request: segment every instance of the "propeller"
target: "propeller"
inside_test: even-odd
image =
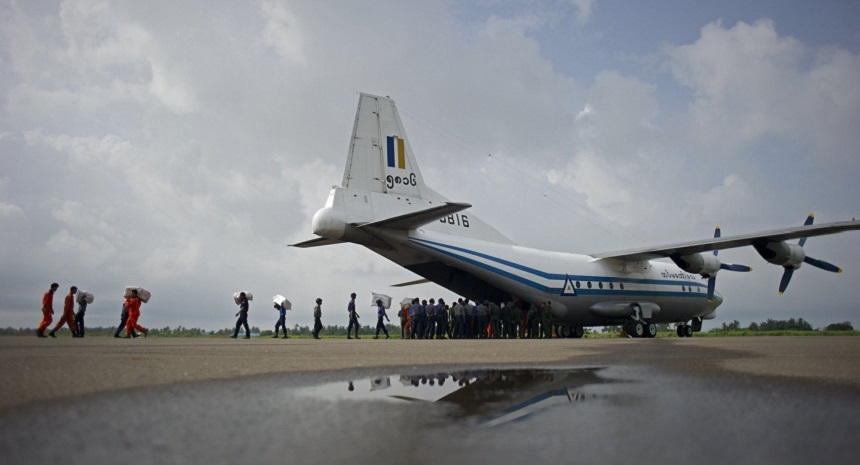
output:
[[[751,267],[743,265],[735,264],[720,263],[720,269],[724,270],[740,272],[746,272],[753,271]],[[712,302],[715,289],[716,273],[715,273],[708,278],[708,292],[707,296],[708,302]],[[721,230],[719,226],[716,226],[714,233],[714,238],[719,238],[721,235]],[[718,257],[719,250],[714,250],[713,255]]]
[[[814,267],[827,271],[837,273],[841,273],[842,269],[830,263],[804,255],[803,263],[806,263]],[[785,291],[790,281],[795,269],[799,267],[799,263],[796,267],[786,267],[780,282],[779,289],[779,295],[782,295]],[[813,224],[814,220],[814,214],[810,214],[805,221],[804,226],[809,226]],[[807,237],[801,237],[797,245],[802,248],[806,244]]]

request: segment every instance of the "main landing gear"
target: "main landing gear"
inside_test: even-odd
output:
[[[573,327],[569,326],[559,326],[559,335],[563,338],[582,338],[584,334],[584,328],[581,326],[577,326]]]
[[[630,337],[639,338],[652,338],[656,336],[657,332],[656,324],[645,321],[631,319],[623,324],[624,329]]]

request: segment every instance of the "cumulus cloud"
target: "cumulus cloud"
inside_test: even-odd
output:
[[[303,37],[296,18],[285,5],[268,0],[263,0],[261,7],[261,12],[265,23],[260,39],[263,44],[271,48],[282,58],[301,64],[305,62],[303,47]]]
[[[579,23],[582,24],[586,23],[590,20],[593,13],[594,8],[595,4],[595,0],[570,0],[570,3],[577,8],[577,18]]]
[[[719,146],[722,152],[731,154],[767,136],[784,137],[804,146],[816,156],[846,158],[845,148],[858,139],[847,127],[860,121],[860,90],[855,84],[860,75],[860,55],[831,47],[812,49],[793,38],[779,35],[772,21],[762,20],[751,24],[741,22],[728,29],[717,21],[702,28],[700,38],[693,43],[667,49],[668,63],[675,78],[694,92],[695,97],[689,109],[693,129],[704,145]]]

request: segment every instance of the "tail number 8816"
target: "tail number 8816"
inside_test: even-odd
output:
[[[456,226],[461,226],[469,229],[469,221],[467,215],[456,214],[452,214],[447,216],[440,219],[440,222]]]

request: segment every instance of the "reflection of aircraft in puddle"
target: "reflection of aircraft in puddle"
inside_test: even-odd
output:
[[[397,403],[435,403],[452,407],[444,410],[446,415],[457,419],[476,418],[485,425],[493,426],[520,419],[554,406],[584,399],[580,389],[584,386],[613,382],[599,376],[600,367],[580,369],[491,369],[417,375],[401,375],[398,382],[392,383],[389,376],[378,376],[368,379],[369,389],[359,388],[364,382],[349,381],[346,390],[341,382],[303,388],[292,391],[295,395],[342,401],[376,400]]]
[[[374,391],[386,389],[391,386],[390,378],[387,376],[382,376],[370,380],[370,392]]]
[[[597,375],[598,369],[554,370],[512,369],[514,370],[484,370],[422,376],[401,376],[401,384],[431,391],[434,385],[443,389],[446,381],[456,386],[455,390],[441,397],[427,399],[427,392],[420,392],[421,398],[408,395],[395,395],[391,397],[409,401],[431,401],[450,404],[456,407],[449,413],[459,417],[480,417],[483,423],[489,426],[493,426],[520,419],[559,404],[568,404],[576,400],[582,400],[582,395],[575,390],[586,385],[597,384],[609,382]]]
[[[511,421],[517,420],[559,404],[567,404],[583,398],[576,389],[586,385],[605,383],[609,381],[597,375],[598,369],[578,369],[576,370],[486,370],[473,377],[473,373],[466,373],[460,376],[454,375],[455,380],[466,379],[462,383],[463,387],[439,400],[456,405],[462,416],[476,416],[482,418],[482,422],[489,426],[494,426]]]

